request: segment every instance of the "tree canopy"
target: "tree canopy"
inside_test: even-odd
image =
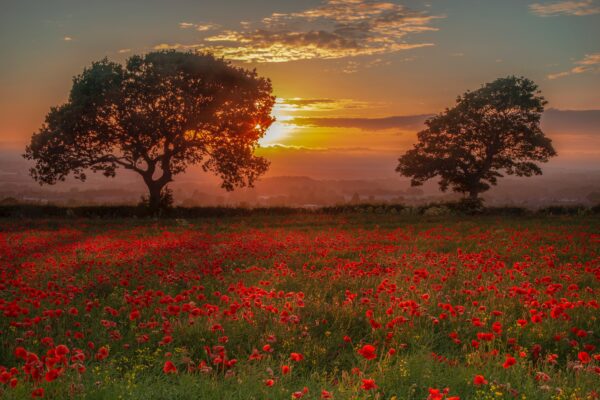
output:
[[[267,170],[269,164],[267,160],[254,154],[258,142],[272,123],[271,110],[275,100],[270,81],[258,76],[256,72],[234,66],[209,54],[186,53],[171,51],[161,51],[130,57],[124,65],[104,59],[94,63],[73,79],[73,84],[67,103],[50,110],[41,129],[33,135],[23,157],[36,161],[30,173],[40,184],[52,184],[72,174],[76,179],[86,180],[86,171],[100,172],[109,177],[114,177],[119,167],[139,173],[148,187],[150,207],[156,208],[167,184],[178,174],[184,172],[189,165],[198,164],[205,171],[213,172],[221,178],[223,187],[228,190],[253,184],[256,179]]]
[[[508,76],[486,84],[477,90],[467,92],[457,98],[455,106],[425,121],[426,128],[418,133],[418,142],[400,158],[396,171],[405,176],[411,177],[411,185],[420,186],[428,180],[438,176],[440,189],[445,192],[450,186],[454,191],[469,195],[470,199],[477,199],[479,194],[489,189],[504,174],[522,176],[540,175],[543,171],[535,162],[547,162],[549,158],[556,155],[550,139],[545,136],[540,127],[540,120],[546,102],[534,82],[523,77]]]

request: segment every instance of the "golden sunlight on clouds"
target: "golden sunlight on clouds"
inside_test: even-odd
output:
[[[311,116],[326,117],[324,118],[351,114],[365,110],[373,111],[378,105],[350,99],[308,98],[297,98],[277,98],[272,114],[276,120],[267,131],[264,137],[259,142],[261,146],[265,147],[279,145],[308,146],[310,141],[314,146],[315,138],[318,143],[318,138],[313,137],[315,133],[319,133],[317,128],[308,124],[300,123],[298,121],[307,119]]]
[[[299,60],[316,59],[337,59],[347,57],[384,54],[434,45],[428,42],[418,43],[407,42],[409,36],[423,32],[438,30],[431,25],[435,20],[444,17],[431,15],[409,9],[399,4],[366,0],[327,0],[322,5],[294,13],[274,13],[256,23],[243,22],[241,30],[224,30],[203,38],[200,42],[189,44],[176,43],[172,44],[164,43],[154,46],[156,50],[167,49],[194,49],[202,51],[208,51],[231,60],[246,62],[277,63]],[[216,29],[216,24],[195,24],[188,22],[183,22],[178,25],[183,29],[194,29],[201,32]]]
[[[338,151],[370,152],[375,150],[385,152],[396,151],[407,146],[414,138],[414,134],[423,127],[423,121],[430,115],[419,115],[384,117],[373,117],[373,114],[381,104],[347,99],[312,98],[277,98],[272,115],[277,119],[259,142],[262,148],[291,148],[320,151],[331,149]]]
[[[190,29],[192,28],[196,30],[196,31],[203,32],[216,29],[219,28],[219,24],[207,23],[201,23],[197,24],[188,22],[182,22],[178,24],[181,29]]]
[[[535,3],[530,5],[530,10],[535,14],[542,17],[548,17],[561,15],[584,16],[596,14],[600,13],[600,4],[598,4],[597,0],[583,0],[579,1],[575,0],[568,0],[566,1],[560,1],[548,3]]]
[[[552,80],[574,74],[580,74],[588,72],[593,72],[597,73],[600,72],[600,53],[596,53],[592,54],[586,54],[583,59],[575,62],[575,66],[569,70],[561,72],[550,74],[546,77],[551,80]]]

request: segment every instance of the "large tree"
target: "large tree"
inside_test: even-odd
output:
[[[540,175],[542,171],[536,162],[547,162],[549,158],[556,155],[550,139],[546,137],[540,128],[540,119],[546,103],[535,83],[523,77],[511,76],[495,80],[474,91],[468,91],[457,98],[455,106],[427,120],[425,129],[418,133],[418,142],[400,158],[396,171],[411,178],[411,184],[415,187],[436,176],[440,176],[439,187],[445,192],[449,187],[474,199],[497,183],[497,179],[504,174],[522,176]]]
[[[123,66],[105,59],[94,63],[75,78],[67,103],[51,109],[41,129],[33,135],[24,157],[36,161],[30,175],[42,184],[53,184],[64,179],[70,174],[82,181],[86,179],[86,171],[101,172],[108,177],[114,177],[118,168],[123,168],[138,173],[148,187],[150,208],[156,209],[159,205],[167,184],[190,165],[199,163],[204,171],[212,171],[222,179],[222,186],[227,190],[252,184],[269,167],[266,159],[253,155],[259,140],[272,123],[271,110],[274,103],[270,81],[258,76],[256,72],[236,67],[209,54],[200,54],[163,51],[133,56]]]

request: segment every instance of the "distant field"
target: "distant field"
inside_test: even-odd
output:
[[[0,398],[165,399],[476,399],[597,399],[600,388],[600,217],[477,217],[353,214],[333,216],[309,214],[170,220],[0,220]]]

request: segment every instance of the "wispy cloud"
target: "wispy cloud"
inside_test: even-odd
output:
[[[274,13],[258,22],[254,23],[244,22],[239,30],[223,30],[204,38],[200,43],[188,45],[178,44],[161,44],[156,48],[197,49],[208,50],[227,59],[250,62],[283,62],[310,59],[336,59],[348,57],[383,54],[433,45],[429,42],[411,42],[407,40],[410,36],[424,32],[438,30],[431,24],[437,19],[443,17],[412,10],[402,5],[394,3],[369,0],[326,0],[322,5],[294,13]],[[201,30],[199,25],[186,22],[180,24],[180,28]]]
[[[382,58],[378,58],[365,62],[360,62],[352,60],[348,61],[345,66],[341,69],[342,73],[351,74],[358,72],[359,70],[363,70],[381,66],[391,65],[391,61],[387,60],[383,60]],[[405,61],[409,59],[404,59]]]
[[[566,1],[561,1],[541,3],[534,3],[529,6],[530,10],[535,14],[542,17],[548,17],[561,15],[582,16],[591,15],[600,13],[600,5],[597,0],[568,0]]]
[[[217,29],[221,26],[220,25],[212,23],[198,23],[182,22],[178,24],[181,29],[195,29],[195,30],[200,32],[204,32]]]
[[[580,74],[588,72],[600,72],[600,53],[595,53],[591,54],[586,54],[583,59],[575,62],[573,67],[569,70],[551,74],[546,77],[551,80],[575,74]]]
[[[374,131],[390,129],[396,129],[417,130],[423,128],[424,121],[433,115],[424,114],[420,115],[394,116],[379,118],[342,118],[326,117],[322,118],[318,117],[299,117],[291,119],[287,123],[299,126],[326,127],[331,128],[356,128],[369,131]]]
[[[290,115],[300,112],[305,115],[308,112],[323,112],[330,113],[343,110],[347,112],[353,110],[360,110],[370,108],[377,107],[377,103],[372,103],[350,99],[313,98],[277,98],[276,103],[274,108],[277,112],[281,112],[285,114]]]
[[[73,39],[72,37],[68,36],[64,36],[63,39],[63,41],[72,41]]]
[[[202,47],[202,45],[198,44],[193,44],[191,45],[187,44],[175,43],[171,44],[167,43],[162,43],[157,45],[156,45],[152,48],[155,50],[189,50],[198,49]]]
[[[396,129],[410,131],[417,131],[424,128],[424,122],[434,114],[417,114],[415,115],[391,116],[376,118],[319,117],[306,117],[300,116],[287,119],[284,123],[298,127],[315,128],[354,128],[372,132],[383,130]],[[543,129],[553,133],[570,134],[579,134],[595,136],[600,135],[600,110],[596,109],[590,110],[562,110],[551,108],[542,113],[542,125]]]
[[[119,54],[123,54],[131,52],[131,49],[129,48],[125,48],[123,49],[119,49],[118,52]]]

